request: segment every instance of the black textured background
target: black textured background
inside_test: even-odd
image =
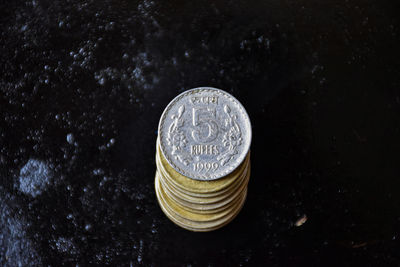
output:
[[[400,208],[400,60],[399,1],[346,0],[188,1],[67,1],[0,1],[0,266],[7,266],[180,266],[233,266],[242,265],[297,266],[400,266]],[[248,199],[241,213],[230,225],[211,233],[193,233],[178,228],[163,215],[157,204],[153,188],[155,142],[159,117],[166,104],[181,91],[198,86],[213,86],[226,90],[238,98],[247,109],[253,123],[252,168]],[[309,220],[297,228],[295,222],[305,214]]]

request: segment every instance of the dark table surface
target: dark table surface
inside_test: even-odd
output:
[[[138,266],[235,266],[239,265],[306,266],[399,266],[400,210],[400,1],[316,1],[126,1],[66,1],[33,0],[29,1],[1,1],[0,9],[0,266]],[[154,159],[158,120],[164,108],[173,97],[185,90],[199,86],[212,86],[226,90],[238,98],[247,109],[253,124],[252,171],[247,202],[238,217],[223,229],[208,233],[194,233],[178,228],[164,216],[157,203],[153,187],[155,168]],[[308,221],[297,228],[296,221],[305,215]]]

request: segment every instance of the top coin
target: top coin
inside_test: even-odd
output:
[[[161,117],[158,130],[159,134],[161,152],[170,165],[178,172],[187,177],[197,180],[213,180],[221,178],[229,174],[239,166],[246,156],[250,148],[252,132],[250,120],[244,108],[236,98],[222,90],[209,87],[199,87],[184,92],[171,101],[164,111]]]

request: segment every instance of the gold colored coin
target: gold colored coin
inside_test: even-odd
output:
[[[199,208],[200,207],[194,207],[190,205],[187,205],[180,200],[175,198],[175,197],[170,195],[170,193],[166,190],[164,190],[168,198],[169,198],[177,205],[181,208],[186,210],[190,212],[201,214],[213,214],[222,212],[232,207],[237,204],[240,198],[240,195],[231,201],[227,203],[224,205],[213,207],[207,206],[209,205],[204,205]],[[160,182],[160,186],[164,189],[165,189],[162,184],[162,183],[159,176],[158,178]]]
[[[229,190],[230,192],[233,188],[238,187],[239,187],[243,180],[243,173],[245,173],[250,165],[249,162],[246,164],[242,174],[231,185],[222,190],[216,192],[210,193],[194,193],[185,189],[176,186],[172,179],[171,179],[165,171],[164,167],[160,164],[160,159],[158,155],[156,155],[156,163],[158,168],[157,168],[164,181],[168,184],[171,189],[178,194],[181,193],[185,195],[186,196],[193,197],[193,201],[198,201],[198,198],[204,199],[205,202],[209,201],[206,198],[217,198],[221,199],[221,196],[226,195]],[[210,202],[214,200],[210,199],[209,202]],[[203,182],[207,183],[207,181]]]
[[[164,183],[161,178],[160,180],[161,180],[162,187],[169,197],[180,204],[193,209],[202,210],[208,210],[222,207],[228,204],[235,199],[240,192],[241,191],[245,188],[245,185],[241,185],[243,186],[238,190],[235,190],[231,192],[227,192],[230,193],[226,196],[224,196],[221,200],[210,202],[212,203],[202,202],[196,202],[192,200],[192,199],[188,201],[186,196],[182,195],[177,195],[176,192],[171,191],[167,186],[166,187]]]
[[[237,178],[242,173],[245,166],[249,160],[249,153],[245,159],[239,167],[229,175],[220,179],[207,181],[201,181],[188,178],[179,173],[172,168],[168,163],[162,154],[159,147],[159,141],[157,138],[157,153],[159,157],[160,163],[164,168],[166,176],[170,178],[176,186],[182,188],[183,190],[190,191],[194,193],[206,193],[217,192],[222,190],[230,186]]]
[[[227,192],[227,194],[211,202],[203,202],[204,198],[202,199],[198,198],[197,202],[192,199],[187,200],[187,196],[182,194],[178,195],[176,191],[172,191],[164,182],[161,175],[159,177],[162,186],[166,194],[177,203],[184,207],[195,210],[202,211],[212,210],[224,207],[236,199],[242,191],[246,189],[249,179],[250,175],[250,171],[248,171],[242,175],[245,177],[242,179],[242,183],[240,184],[239,188],[235,188]]]
[[[237,216],[244,204],[246,198],[247,192],[247,188],[243,193],[242,197],[240,201],[235,208],[226,216],[217,220],[209,222],[196,222],[184,219],[180,216],[176,216],[176,212],[173,211],[164,200],[161,195],[159,189],[159,184],[157,176],[155,179],[155,187],[158,201],[161,208],[166,216],[173,222],[177,225],[185,229],[192,231],[199,232],[203,232],[212,231],[220,228],[227,224]]]
[[[188,225],[178,220],[174,217],[169,214],[164,207],[160,206],[166,216],[174,223],[178,226],[187,230],[189,230],[195,232],[207,232],[216,230],[223,227],[224,226],[231,222],[239,213],[244,204],[244,201],[242,201],[238,210],[233,214],[226,218],[218,224],[214,226],[207,226],[201,225],[199,226],[191,224],[192,225]]]
[[[247,188],[247,183],[249,175],[248,173],[246,180],[243,184],[239,189],[232,192],[227,198],[222,201],[216,203],[208,204],[198,204],[185,201],[174,195],[174,192],[169,191],[163,184],[163,182],[160,176],[159,177],[160,184],[168,198],[169,198],[176,204],[180,207],[190,212],[198,213],[203,214],[208,214],[220,212],[229,208],[230,207],[234,206],[240,197],[241,193]]]
[[[167,205],[175,214],[183,219],[189,220],[193,222],[204,222],[217,220],[225,216],[230,213],[230,210],[224,210],[223,212],[215,214],[200,214],[192,212],[190,212],[179,207],[177,204],[167,197],[162,187],[159,186],[159,192],[161,197]]]
[[[160,178],[162,180],[163,186],[167,190],[171,192],[179,198],[191,203],[198,204],[209,204],[213,203],[220,202],[227,199],[232,194],[241,188],[246,181],[246,176],[249,169],[249,165],[247,165],[245,170],[240,177],[238,177],[237,181],[225,190],[221,191],[219,195],[214,196],[210,196],[203,194],[196,194],[195,196],[190,192],[177,188],[166,178],[161,168],[159,168]]]

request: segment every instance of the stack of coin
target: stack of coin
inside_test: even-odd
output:
[[[247,187],[250,176],[250,162],[251,126],[249,118],[243,106],[231,95],[219,89],[207,87],[202,87],[189,90],[179,95],[167,106],[160,119],[156,149],[156,161],[157,169],[155,177],[155,189],[157,198],[161,208],[168,218],[180,227],[193,231],[211,231],[219,228],[230,222],[240,211],[245,201],[247,194]]]

